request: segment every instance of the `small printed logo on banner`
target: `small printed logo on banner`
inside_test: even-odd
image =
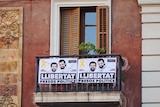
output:
[[[69,60],[68,63],[77,63],[77,60]]]
[[[107,59],[107,62],[115,62],[115,59]]]

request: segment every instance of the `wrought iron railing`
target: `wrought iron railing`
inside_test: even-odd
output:
[[[36,59],[36,92],[79,92],[96,91],[120,91],[121,89],[121,81],[122,69],[123,61],[120,54],[102,54],[98,55],[69,55],[63,56],[37,56]],[[57,83],[51,84],[44,84],[39,83],[39,67],[40,59],[45,59],[47,58],[79,58],[77,59],[86,58],[116,58],[116,82],[112,83],[98,82],[100,83],[83,83],[75,82],[68,84],[63,84],[65,83],[59,84],[60,83],[56,84]]]

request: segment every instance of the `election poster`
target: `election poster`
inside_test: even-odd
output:
[[[77,77],[77,58],[64,58],[55,57],[51,58],[43,58],[39,60],[39,64],[38,77],[38,83],[41,84],[68,84],[75,83],[77,78],[76,75]]]
[[[78,76],[77,76],[79,84],[80,83],[115,83],[116,81],[116,58],[83,58],[78,60]]]

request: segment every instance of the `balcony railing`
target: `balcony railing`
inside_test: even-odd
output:
[[[77,55],[59,56],[37,56],[36,59],[36,92],[85,92],[102,91],[120,91],[121,89],[121,73],[122,75],[121,70],[123,63],[123,61],[120,55],[121,54],[102,54],[98,55]],[[115,74],[114,80],[113,82],[110,77],[109,79],[107,77],[102,79],[101,80],[102,75],[105,76],[106,76],[108,71],[103,74],[104,73],[97,72],[99,73],[93,73],[92,71],[91,75],[87,76],[86,77],[85,79],[81,80],[77,80],[77,76],[75,79],[74,77],[74,81],[68,83],[66,82],[59,82],[60,80],[58,80],[54,79],[56,78],[51,78],[52,76],[50,75],[58,75],[58,77],[61,73],[59,73],[59,75],[55,73],[49,73],[48,71],[44,71],[46,73],[43,73],[43,71],[40,67],[41,66],[47,66],[47,63],[49,67],[50,65],[48,62],[42,63],[42,60],[45,59],[49,59],[53,61],[54,61],[55,58],[63,59],[64,58],[77,58],[78,60],[83,59],[91,61],[93,57],[94,61],[97,58],[107,59],[114,58],[116,62],[114,63],[116,64],[115,71],[113,70]],[[99,79],[95,80],[94,79],[95,75],[99,75]],[[42,74],[40,74],[40,73],[40,68],[42,71]],[[105,82],[109,80],[111,80],[110,82]],[[114,77],[113,76],[112,73],[110,76]],[[65,73],[62,73],[63,75],[63,77]],[[62,81],[62,79],[66,79],[65,78],[61,78]],[[91,79],[86,79],[86,78],[90,78]],[[97,82],[92,82],[92,81],[96,81]],[[82,74],[85,75],[85,73]],[[40,62],[41,59],[41,64]],[[80,78],[80,73],[79,76]],[[41,79],[43,80],[40,80]],[[79,82],[80,81],[82,82]],[[42,82],[44,83],[41,83]]]

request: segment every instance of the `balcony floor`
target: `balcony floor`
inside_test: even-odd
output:
[[[121,103],[121,99],[120,94],[122,93],[115,91],[111,91],[107,92],[38,92],[34,93],[34,97],[35,103],[50,103],[67,102],[106,102],[117,103]]]

